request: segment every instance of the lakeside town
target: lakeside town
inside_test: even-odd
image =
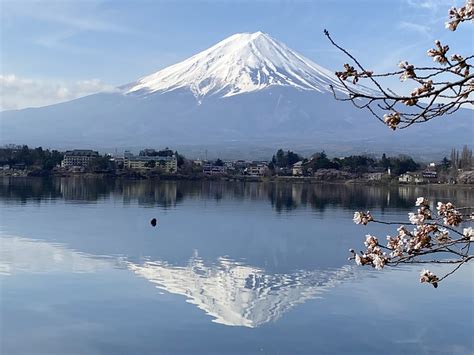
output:
[[[474,184],[474,173],[472,150],[465,146],[460,151],[453,148],[449,158],[445,157],[439,161],[419,162],[408,156],[387,157],[384,153],[380,158],[364,155],[357,155],[329,158],[324,151],[315,153],[308,157],[304,157],[294,152],[280,149],[267,161],[189,159],[168,147],[158,150],[151,148],[144,149],[135,154],[130,151],[125,151],[121,154],[101,154],[97,151],[86,149],[76,149],[63,152],[41,148],[30,148],[25,145],[8,145],[0,148],[0,175],[16,177],[35,176],[52,176],[101,175],[140,179],[154,178],[171,179],[217,179],[258,180],[286,179],[294,181],[335,181],[414,184]]]

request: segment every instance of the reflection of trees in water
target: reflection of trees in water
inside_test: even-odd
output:
[[[10,201],[10,200],[23,203],[36,201],[40,202],[41,200],[58,198],[62,197],[60,190],[54,186],[55,184],[52,179],[30,178],[17,178],[3,177],[0,181],[0,197],[6,202]]]
[[[153,206],[172,207],[186,199],[204,199],[218,202],[223,199],[240,200],[268,201],[277,212],[290,211],[301,207],[323,210],[329,206],[343,207],[352,210],[381,208],[411,208],[417,196],[426,196],[435,201],[455,200],[460,205],[466,205],[474,199],[474,189],[446,186],[368,186],[360,184],[335,184],[277,183],[207,181],[165,181],[143,180],[138,181],[115,179],[73,177],[48,179],[30,178],[3,178],[0,184],[0,197],[6,202],[10,201],[23,202],[62,198],[67,201],[92,202],[103,199],[122,200],[124,204],[136,203],[143,206]]]
[[[388,206],[393,206],[402,207],[404,202],[399,200],[393,189],[377,186],[369,186],[342,184],[292,184],[277,184],[274,189],[269,191],[270,200],[277,211],[289,210],[303,206],[322,211],[328,206],[341,206],[349,209],[372,208],[377,207],[384,208]]]

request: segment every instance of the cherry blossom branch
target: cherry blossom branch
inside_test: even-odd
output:
[[[473,215],[469,206],[458,209],[450,202],[444,203],[438,202],[436,206],[438,216],[433,216],[430,207],[429,201],[423,197],[419,197],[415,204],[418,208],[416,213],[408,213],[409,221],[415,228],[411,231],[403,225],[398,228],[396,236],[387,236],[387,246],[382,245],[376,236],[368,234],[364,243],[367,250],[357,253],[351,248],[352,256],[348,259],[353,260],[359,265],[369,265],[377,269],[381,269],[385,266],[397,266],[401,264],[425,264],[429,263],[446,264],[459,264],[454,270],[440,278],[428,270],[423,270],[420,276],[420,281],[430,283],[435,287],[448,276],[455,272],[462,265],[473,259],[474,255],[469,254],[470,246],[474,241],[474,231],[472,227],[464,228],[461,233],[459,229],[461,224],[472,223]],[[399,222],[375,220],[369,211],[365,212],[358,211],[354,213],[353,221],[357,224],[366,225],[370,223],[376,223],[386,225],[403,224]],[[449,255],[450,259],[435,259],[431,260],[419,259],[425,256],[438,254]],[[451,233],[460,237],[453,239]],[[459,211],[466,211],[464,214]]]
[[[406,128],[414,124],[426,122],[434,118],[455,113],[461,108],[467,105],[474,105],[474,76],[471,72],[474,66],[470,61],[474,59],[474,55],[462,56],[456,53],[448,57],[449,45],[444,45],[439,41],[435,41],[435,47],[428,50],[427,54],[439,65],[435,67],[418,67],[405,61],[398,63],[401,70],[384,73],[375,73],[366,69],[357,58],[339,44],[335,42],[327,30],[323,30],[325,35],[332,45],[342,52],[355,64],[356,69],[348,63],[344,64],[344,70],[335,74],[346,92],[341,96],[332,85],[331,89],[336,100],[343,101],[349,101],[359,109],[367,109],[370,114],[394,130]],[[464,7],[449,9],[449,20],[446,24],[446,28],[455,31],[459,24],[466,21],[472,21],[474,16],[474,0],[467,0]],[[400,80],[415,82],[417,86],[409,95],[402,95],[389,88],[384,89],[384,85],[379,80],[398,76]],[[356,85],[362,80],[367,80],[374,86],[375,90]],[[445,80],[451,76],[452,80]],[[351,79],[351,84],[346,81]]]

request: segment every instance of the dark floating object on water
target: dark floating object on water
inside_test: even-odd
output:
[[[150,222],[153,227],[156,227],[157,223],[157,219],[156,218],[152,218]]]

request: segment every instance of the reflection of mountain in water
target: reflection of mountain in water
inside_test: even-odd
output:
[[[146,262],[142,264],[128,261],[124,258],[91,255],[71,250],[60,244],[12,236],[0,236],[0,275],[6,276],[21,273],[93,273],[114,268],[126,268],[156,285],[156,287],[174,294],[186,296],[188,302],[194,304],[214,318],[214,322],[227,325],[251,327],[256,327],[276,319],[296,305],[317,297],[343,281],[353,276],[352,267],[346,266],[334,269],[306,271],[302,270],[286,274],[269,274],[260,268],[247,265],[221,257],[214,264],[207,266],[200,257],[193,257],[186,266],[171,265],[164,261]]]
[[[43,273],[60,272],[89,273],[112,268],[117,261],[111,258],[104,257],[96,258],[89,255],[68,249],[61,244],[41,241],[14,236],[0,236],[0,275],[10,275],[20,273]]]
[[[188,302],[194,304],[214,318],[214,322],[226,325],[235,326],[256,327],[276,319],[296,305],[317,297],[344,280],[350,278],[353,274],[352,267],[346,266],[331,270],[299,271],[289,274],[266,274],[264,270],[233,261],[226,258],[219,258],[216,264],[207,267],[199,257],[193,257],[188,265],[183,267],[170,265],[165,262],[147,262],[142,265],[128,264],[131,270],[155,284],[157,288],[165,290],[171,293],[185,296]]]
[[[163,261],[137,263],[129,261],[126,257],[96,256],[69,249],[61,244],[13,236],[0,236],[0,275],[6,276],[21,273],[93,273],[114,268],[128,269],[156,285],[156,287],[178,295],[184,295],[189,303],[193,304],[214,318],[214,322],[226,325],[252,327],[256,327],[275,320],[296,305],[317,297],[347,279],[352,278],[354,271],[350,266],[343,266],[339,268],[308,271],[303,270],[285,274],[270,274],[260,268],[247,265],[222,257],[208,267],[200,257],[193,257],[186,266],[175,266]]]

